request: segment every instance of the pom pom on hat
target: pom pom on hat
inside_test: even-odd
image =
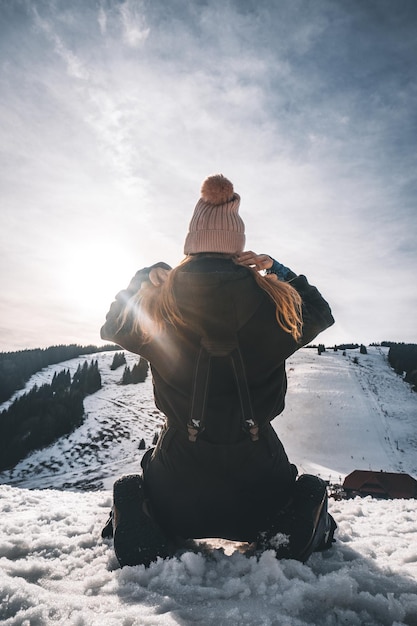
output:
[[[203,183],[201,189],[201,196],[195,208],[190,224],[184,247],[184,253],[187,255],[208,252],[230,254],[236,254],[243,251],[245,243],[245,228],[244,223],[239,215],[240,196],[234,192],[233,184],[220,173],[207,178]]]
[[[217,205],[226,203],[232,200],[234,195],[234,191],[233,184],[225,177],[221,174],[217,174],[208,177],[203,183],[201,189],[201,196],[204,201],[210,204]]]

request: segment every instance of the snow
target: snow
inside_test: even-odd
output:
[[[122,370],[109,371],[114,352],[82,357],[45,369],[30,380],[27,389],[37,382],[50,382],[54,371],[69,367],[73,372],[83,359],[98,359],[104,387],[84,402],[88,414],[84,424],[71,435],[20,462],[12,471],[0,473],[0,623],[5,626],[41,626],[51,624],[82,626],[189,625],[330,626],[417,625],[417,500],[380,501],[369,498],[330,502],[330,510],[338,524],[337,541],[329,552],[314,554],[305,565],[291,560],[276,561],[273,550],[265,552],[259,557],[247,555],[240,545],[217,541],[152,564],[147,570],[142,566],[119,568],[110,540],[101,540],[100,532],[111,505],[111,483],[123,472],[137,471],[143,451],[137,449],[142,436],[149,446],[163,419],[153,406],[151,380],[139,385],[119,386]],[[285,413],[273,422],[299,472],[308,471],[338,480],[353,469],[380,469],[417,474],[417,394],[388,367],[385,350],[371,348],[366,356],[350,350],[346,356],[328,351],[320,356],[313,349],[303,349],[288,361],[289,389]],[[135,362],[136,356],[125,354],[129,362]]]
[[[359,354],[359,350],[348,350],[345,357],[342,351],[334,352],[328,350],[320,356],[312,349],[301,350],[287,361],[289,385],[286,409],[274,422],[275,428],[283,443],[291,460],[297,463],[300,472],[314,473],[337,483],[354,469],[378,470],[409,473],[417,478],[417,395],[408,384],[391,369],[387,361],[387,348],[369,347],[366,355]]]
[[[83,425],[66,438],[62,438],[46,450],[35,452],[22,461],[10,472],[0,473],[0,481],[31,488],[44,488],[111,489],[114,480],[122,473],[137,472],[139,463],[144,451],[138,449],[139,441],[144,438],[148,448],[152,443],[153,437],[160,429],[164,421],[164,416],[155,407],[152,394],[152,382],[149,375],[144,384],[130,385],[120,385],[124,365],[113,372],[110,368],[115,352],[108,352],[84,356],[46,368],[32,377],[24,389],[16,394],[24,393],[35,384],[39,385],[52,382],[53,373],[69,369],[72,376],[81,362],[98,360],[103,388],[93,395],[85,397],[84,405],[87,416]],[[131,367],[138,361],[138,357],[126,352],[126,363]],[[14,398],[0,406],[5,409]]]

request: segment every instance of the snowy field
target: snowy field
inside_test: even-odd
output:
[[[319,626],[347,625],[352,626],[417,626],[417,500],[380,501],[369,498],[330,502],[330,510],[338,523],[337,542],[329,552],[313,555],[305,565],[291,560],[277,561],[272,550],[259,557],[245,555],[231,542],[211,542],[209,554],[202,544],[200,552],[186,552],[151,565],[119,568],[109,540],[103,541],[99,534],[111,505],[111,483],[123,472],[137,471],[142,452],[137,446],[142,436],[149,447],[161,423],[161,415],[153,407],[151,381],[126,387],[118,385],[123,370],[109,371],[114,353],[103,353],[47,368],[29,381],[27,389],[35,383],[50,382],[54,371],[69,367],[74,372],[79,362],[98,358],[104,388],[84,401],[88,415],[83,425],[68,437],[20,462],[13,471],[0,474],[0,624],[7,626],[41,626],[53,623],[68,626],[204,625]],[[299,472],[310,471],[335,481],[354,469],[377,469],[405,471],[417,478],[417,396],[387,365],[385,352],[373,347],[366,355],[327,352],[319,357],[314,350],[304,349],[288,361],[289,389],[285,413],[273,422]],[[359,356],[359,365],[354,364],[352,356]]]
[[[369,347],[367,355],[359,354],[359,350],[348,350],[345,357],[342,352],[325,351],[320,357],[314,349],[302,349],[287,361],[287,370],[289,386],[285,411],[274,422],[275,428],[286,448],[290,459],[298,465],[300,473],[314,473],[331,482],[338,482],[355,469],[411,473],[417,479],[417,394],[389,366],[387,359],[388,348]],[[353,363],[356,356],[358,364]]]

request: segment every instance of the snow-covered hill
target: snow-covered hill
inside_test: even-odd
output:
[[[0,623],[6,626],[41,626],[49,624],[84,626],[223,624],[275,626],[338,625],[417,625],[417,500],[377,501],[370,498],[329,503],[338,524],[337,542],[330,552],[313,555],[306,565],[291,561],[277,561],[270,550],[259,559],[243,555],[234,544],[218,542],[210,557],[191,552],[153,564],[148,570],[141,566],[119,570],[110,542],[101,540],[100,531],[111,504],[111,484],[121,473],[137,471],[142,453],[137,446],[143,437],[149,447],[163,420],[153,404],[151,380],[139,385],[119,386],[122,368],[112,372],[109,367],[115,353],[100,353],[52,366],[32,377],[25,390],[36,383],[50,382],[55,371],[69,368],[72,373],[83,360],[98,359],[104,388],[84,401],[87,414],[84,424],[68,437],[20,462],[12,471],[0,473],[0,600]],[[328,351],[320,356],[312,349],[303,349],[288,361],[289,390],[285,412],[273,422],[292,460],[301,470],[338,480],[353,469],[403,470],[417,477],[417,395],[389,368],[383,349],[371,348],[367,356],[348,350],[348,356]],[[136,356],[125,354],[129,363],[136,363]]]
[[[68,369],[72,375],[83,362],[97,360],[102,380],[102,389],[84,400],[86,416],[84,424],[70,435],[59,440],[48,448],[33,453],[21,462],[11,471],[0,473],[0,483],[4,483],[32,488],[46,488],[87,490],[94,490],[111,487],[118,475],[132,471],[137,472],[144,451],[137,449],[142,437],[149,448],[164,421],[163,416],[154,406],[152,391],[152,382],[149,375],[145,383],[134,385],[120,385],[124,366],[112,371],[110,368],[115,352],[105,352],[91,355],[87,355],[46,368],[32,377],[24,389],[16,394],[24,393],[35,384],[39,385],[52,382],[53,373]],[[126,363],[131,367],[138,361],[138,357],[126,352]],[[5,408],[15,397],[0,407]]]
[[[348,350],[345,357],[342,352],[327,351],[320,356],[313,349],[303,349],[290,358],[287,365],[289,384],[287,403],[284,413],[275,420],[275,427],[290,456],[298,465],[300,471],[321,475],[324,479],[336,482],[354,469],[367,469],[410,473],[417,478],[417,394],[390,367],[387,360],[387,349],[370,347],[366,355],[359,354],[359,350]]]
[[[384,349],[370,347],[367,355],[361,355],[358,350],[347,351],[347,357],[341,352],[327,351],[319,356],[314,349],[302,349],[287,361],[289,386],[285,411],[272,423],[286,448],[291,461],[298,465],[300,472],[315,473],[336,483],[354,469],[366,469],[407,472],[417,478],[417,395],[389,366]],[[72,374],[83,361],[98,360],[103,388],[84,400],[87,416],[83,425],[72,434],[44,450],[34,452],[11,471],[0,473],[0,482],[30,488],[110,489],[115,479],[122,473],[137,471],[144,451],[138,449],[140,439],[144,439],[148,448],[163,422],[163,415],[154,407],[150,375],[144,384],[120,385],[123,367],[110,371],[114,351],[84,356],[46,368],[32,377],[20,395],[36,384],[50,383],[54,373],[68,368]],[[126,352],[127,364],[131,366],[138,361],[136,356]],[[10,404],[13,399],[0,406],[0,410]]]

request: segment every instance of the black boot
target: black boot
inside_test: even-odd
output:
[[[289,544],[292,558],[305,562],[314,551],[321,551],[331,547],[336,526],[334,519],[327,513],[327,487],[325,481],[313,475],[304,474],[300,476],[295,485],[293,513],[293,524]]]
[[[147,566],[159,556],[163,558],[172,555],[172,549],[170,541],[167,535],[151,517],[149,509],[149,504],[145,495],[142,479],[140,475],[127,475],[116,481],[113,488],[114,502],[113,512],[114,548],[120,566],[143,564]]]
[[[327,513],[327,490],[326,483],[316,476],[304,474],[296,481],[292,498],[286,508],[280,512],[268,526],[267,530],[259,535],[257,543],[260,550],[274,549],[278,559],[288,558],[305,562],[314,551],[322,551],[331,547],[336,526],[334,519]]]

